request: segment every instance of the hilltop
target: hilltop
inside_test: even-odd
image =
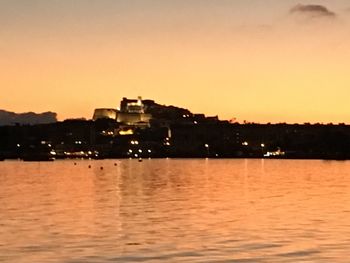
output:
[[[57,122],[57,114],[53,112],[47,111],[49,112],[37,113],[31,112],[21,113],[17,113],[4,110],[0,110],[0,126],[13,125],[19,124],[22,125],[28,124],[32,125],[39,124],[45,124]]]

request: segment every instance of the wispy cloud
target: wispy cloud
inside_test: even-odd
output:
[[[308,18],[314,19],[315,18],[329,18],[333,19],[337,17],[337,14],[326,7],[322,5],[308,5],[298,4],[290,9],[290,14],[295,15],[302,15]]]

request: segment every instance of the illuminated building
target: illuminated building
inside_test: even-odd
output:
[[[93,119],[94,121],[98,119],[112,119],[116,120],[117,118],[117,110],[115,109],[99,108],[100,109],[95,109],[94,112]]]
[[[145,104],[144,106],[141,96],[136,99],[131,99],[123,98],[120,104],[120,110],[114,109],[103,108],[95,109],[93,117],[93,120],[104,119],[112,119],[118,122],[128,126],[137,127],[149,127],[149,122],[153,115],[145,113]]]
[[[134,113],[144,113],[144,106],[142,100],[142,99],[140,96],[136,99],[128,99],[124,97],[120,104],[120,110],[121,112]]]
[[[147,127],[149,126],[149,122],[152,117],[151,114],[149,114],[145,113],[145,107],[142,101],[142,97],[138,97],[138,99],[131,99],[123,98],[123,99],[120,104],[120,110],[117,115],[117,121],[124,124],[132,126],[143,127]]]

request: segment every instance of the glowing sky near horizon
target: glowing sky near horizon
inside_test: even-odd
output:
[[[18,112],[32,111],[41,112],[50,110],[58,113],[59,119],[83,117],[91,118],[94,108],[105,107],[117,107],[122,97],[135,97],[140,95],[163,104],[185,107],[196,113],[218,114],[221,119],[236,118],[240,121],[271,122],[341,122],[350,123],[350,110],[348,100],[350,84],[350,3],[346,0],[300,1],[244,0],[142,0],[113,1],[109,0],[0,0],[0,108]]]

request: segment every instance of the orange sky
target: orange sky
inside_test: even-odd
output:
[[[257,0],[249,1],[207,0],[177,1],[96,1],[51,1],[35,0],[31,1],[5,0],[0,3],[0,85],[2,92],[0,99],[0,108],[18,112],[32,111],[39,112],[51,110],[57,112],[59,119],[82,117],[91,118],[94,108],[101,107],[117,107],[122,97],[135,97],[140,95],[163,104],[170,104],[185,107],[196,113],[202,112],[208,115],[218,115],[222,120],[236,117],[239,121],[272,122],[350,122],[347,94],[350,82],[350,54],[349,47],[350,41],[347,5],[346,1],[313,1],[326,9],[305,10],[300,7],[296,13],[289,12],[296,5],[295,1],[267,1],[263,4]]]

